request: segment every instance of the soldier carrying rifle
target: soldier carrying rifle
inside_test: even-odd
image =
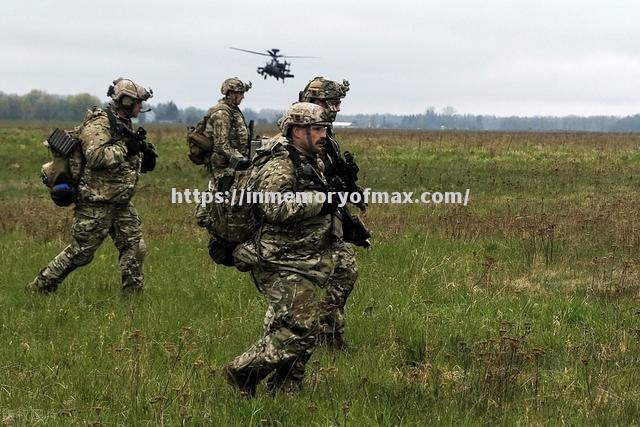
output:
[[[327,295],[322,305],[321,328],[319,337],[320,341],[341,350],[346,350],[347,346],[344,339],[345,319],[345,306],[348,298],[354,287],[358,274],[358,269],[355,255],[354,246],[368,247],[370,234],[361,221],[345,206],[336,212],[334,223],[334,238],[331,249],[335,264],[335,270],[327,285]],[[328,126],[322,157],[325,165],[324,174],[331,190],[350,193],[362,191],[357,183],[359,169],[352,154],[346,151],[341,155],[340,147],[333,134],[332,126]],[[340,83],[320,77],[314,77],[299,94],[299,101],[309,102],[321,106],[324,112],[323,117],[328,123],[333,123],[340,109],[341,102],[349,89],[349,82],[345,80]],[[364,203],[359,203],[358,208],[365,209]]]
[[[145,247],[141,229],[141,220],[131,201],[141,172],[153,171],[156,157],[155,148],[144,140],[146,132],[141,128],[137,132],[133,132],[131,119],[137,117],[141,110],[142,102],[152,97],[152,92],[128,79],[116,79],[107,94],[113,100],[105,110],[95,107],[89,110],[83,122],[75,131],[80,147],[78,151],[80,161],[77,188],[66,183],[53,182],[51,195],[56,204],[63,206],[75,203],[72,227],[72,242],[44,268],[40,271],[35,279],[25,287],[28,293],[50,293],[55,291],[66,276],[78,267],[90,263],[97,249],[109,234],[112,238],[119,252],[119,264],[122,274],[122,285],[125,292],[141,292],[143,288],[143,262]]]

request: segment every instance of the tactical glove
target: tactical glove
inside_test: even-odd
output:
[[[229,162],[229,167],[235,170],[246,170],[251,164],[250,160],[247,158],[243,156],[235,156],[235,155],[230,157]]]
[[[211,238],[209,242],[209,254],[215,263],[227,266],[234,266],[234,259],[232,253],[235,248],[236,244],[230,243],[224,240],[215,238]]]
[[[132,138],[128,138],[125,143],[126,145],[127,150],[127,154],[131,156],[134,156],[139,154],[142,148],[140,142]]]
[[[151,143],[145,143],[145,149],[143,153],[141,164],[141,173],[146,173],[154,170],[156,165],[158,155],[156,151],[155,146]]]

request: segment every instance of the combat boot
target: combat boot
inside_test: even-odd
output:
[[[305,365],[309,358],[309,356],[305,356],[303,355],[282,363],[269,377],[266,382],[268,390],[273,394],[281,392],[289,396],[297,394],[302,391],[302,383],[305,371]]]
[[[58,286],[52,285],[48,285],[42,282],[38,276],[34,280],[25,286],[25,292],[32,295],[39,294],[47,295],[55,292]]]
[[[235,369],[231,364],[223,366],[223,374],[225,379],[228,384],[240,392],[243,397],[251,398],[256,396],[257,385],[259,381],[258,377],[255,373],[251,372],[247,374]]]

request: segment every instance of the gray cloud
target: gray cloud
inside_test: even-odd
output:
[[[635,21],[640,14],[640,4],[627,0],[613,2],[561,0],[553,3],[525,0],[475,2],[468,0],[426,2],[403,0],[393,2],[371,1],[366,3],[331,0],[322,2],[280,1],[213,2],[207,1],[102,2],[34,0],[24,1],[9,0],[0,21],[0,50],[4,59],[0,71],[0,91],[23,93],[35,87],[54,93],[89,92],[103,97],[112,78],[126,75],[154,88],[157,101],[173,100],[181,106],[209,107],[218,98],[220,82],[232,74],[255,83],[242,106],[283,108],[293,100],[306,81],[316,75],[351,80],[352,88],[343,107],[343,113],[370,112],[418,113],[432,105],[438,108],[451,104],[460,112],[510,114],[633,114],[640,110],[640,89],[633,83],[640,70],[639,28]],[[264,58],[230,50],[229,45],[258,51],[275,47],[290,55],[313,55],[321,58],[292,60],[292,71],[297,77],[284,83],[263,79],[254,72]]]

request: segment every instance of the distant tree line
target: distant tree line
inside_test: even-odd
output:
[[[375,114],[338,115],[338,120],[352,123],[352,127],[398,129],[425,129],[436,130],[449,129],[479,131],[583,131],[636,132],[640,131],[640,114],[622,118],[614,116],[565,116],[561,117],[549,116],[522,117],[518,116],[502,117],[486,115],[457,114],[453,107],[445,107],[439,113],[432,107],[428,107],[424,113],[411,115]],[[100,99],[89,94],[81,94],[65,96],[49,94],[39,90],[33,90],[25,95],[7,94],[0,92],[0,120],[75,121],[80,121],[89,107],[103,104]],[[195,124],[204,116],[206,110],[193,107],[179,108],[174,101],[152,105],[152,112],[140,115],[140,122],[181,123],[187,125]],[[261,125],[274,124],[281,117],[283,110],[265,109],[257,111],[247,108],[243,110],[247,121],[252,120]]]
[[[351,122],[354,127],[368,128],[407,129],[422,129],[437,130],[448,129],[480,131],[563,131],[620,132],[631,132],[640,131],[640,115],[629,116],[622,118],[615,116],[562,116],[545,116],[523,117],[518,116],[502,117],[491,115],[456,114],[454,108],[448,107],[438,114],[431,106],[424,113],[412,115],[374,114],[339,115],[338,120]]]
[[[82,118],[88,108],[94,105],[100,105],[101,101],[96,97],[86,93],[66,96],[52,95],[39,90],[33,90],[25,95],[7,94],[0,92],[0,120],[28,120],[51,121],[76,121]]]
[[[175,123],[181,123],[191,125],[197,123],[206,114],[206,110],[200,109],[193,107],[188,107],[183,109],[179,108],[173,101],[166,103],[160,103],[153,106],[151,112],[141,117],[143,121],[150,122]],[[254,120],[256,124],[263,125],[274,124],[281,116],[284,111],[271,109],[262,109],[258,112],[246,107],[243,111],[246,121]]]

